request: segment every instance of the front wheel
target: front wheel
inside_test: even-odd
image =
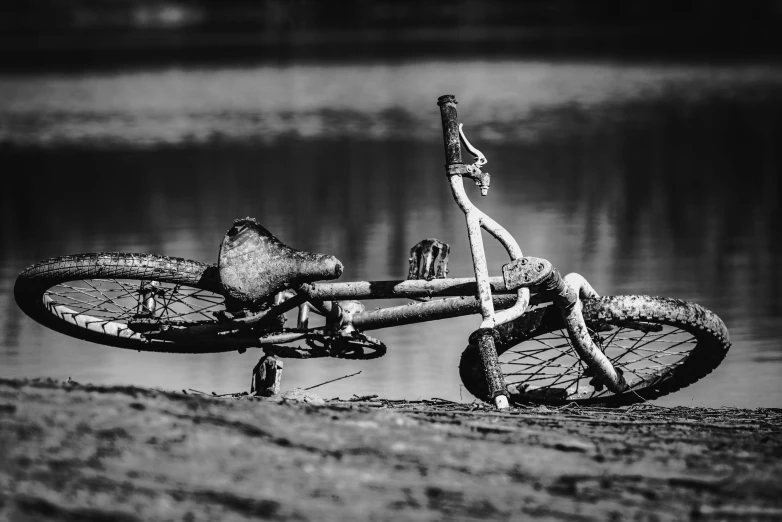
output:
[[[559,309],[552,304],[531,310],[519,319],[498,327],[500,338],[497,347],[500,362],[512,401],[556,405],[572,402],[593,405],[620,406],[657,398],[690,385],[713,371],[724,358],[730,346],[728,331],[723,322],[712,312],[696,304],[668,298],[641,296],[613,296],[582,300],[583,315],[593,341],[606,355],[615,367],[623,373],[630,387],[618,395],[604,388],[590,373],[590,369],[579,359],[572,346]],[[479,399],[489,401],[488,392],[477,347],[470,345],[463,352],[460,364],[460,376],[466,388]]]

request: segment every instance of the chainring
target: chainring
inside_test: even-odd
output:
[[[349,334],[338,334],[324,333],[320,335],[309,337],[306,341],[307,345],[318,351],[322,350],[327,352],[330,357],[346,359],[365,360],[369,360],[381,357],[386,353],[387,349],[384,343],[378,340],[358,331],[354,331]]]
[[[277,344],[263,345],[264,353],[284,358],[306,359],[311,358],[329,357],[358,360],[368,360],[382,357],[387,351],[387,346],[378,340],[360,332],[342,333],[336,333],[315,330],[308,332],[305,346],[285,346]]]

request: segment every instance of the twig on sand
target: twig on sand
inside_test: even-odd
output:
[[[358,372],[348,375],[320,383],[310,387],[304,389],[306,390],[310,390],[326,384],[327,384],[340,380],[360,374],[363,371],[358,371]]]
[[[444,403],[455,404],[463,404],[461,403],[449,400],[436,397],[434,397],[428,401],[423,401],[426,402]]]
[[[374,395],[358,396],[355,393],[353,396],[348,402],[370,401],[379,397],[375,393]]]

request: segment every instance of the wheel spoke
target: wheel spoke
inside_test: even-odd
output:
[[[45,294],[50,300],[52,306],[62,305],[68,307],[67,315],[74,317],[84,316],[94,317],[95,321],[89,320],[85,324],[108,323],[126,323],[137,313],[143,280],[92,279],[69,283],[61,283],[50,288]],[[224,309],[223,296],[202,289],[171,283],[159,283],[156,299],[158,304],[155,317],[162,322],[174,320],[189,322],[189,321],[216,320],[210,313]]]
[[[530,374],[528,378],[524,379],[524,382],[536,381],[542,379],[549,379],[553,377],[552,375],[545,374],[541,377],[536,379],[544,369],[554,367],[552,363],[567,355],[573,355],[561,349],[560,354],[553,358],[544,360],[539,358],[535,355],[530,356],[534,359],[537,359],[541,362],[532,366],[541,366],[536,371]],[[560,347],[566,346],[570,347],[570,341],[566,336],[562,336],[560,331],[560,337],[556,338],[547,338],[547,340],[560,340],[564,337],[568,344],[561,345],[553,347],[537,338],[533,339],[547,347],[547,348],[542,351],[548,351],[552,349],[559,350]],[[526,351],[522,352],[516,351],[516,353],[527,353]],[[539,348],[537,353],[541,352]],[[568,368],[572,368],[571,364]]]
[[[577,366],[580,359],[579,357],[575,357],[574,360],[575,359],[573,363],[568,367],[566,371],[561,373],[557,379],[548,386],[553,387],[565,376],[568,375],[571,370]]]
[[[101,300],[96,298],[96,296],[85,289],[77,287],[73,287],[68,285],[60,285],[73,290],[73,292],[53,292],[50,294],[61,298],[69,300],[69,304],[77,306],[82,305],[83,310],[79,313],[86,314],[89,312],[100,311],[113,314],[117,311],[106,306],[107,302],[121,309],[124,308],[111,300],[110,298]],[[92,300],[81,300],[69,295],[69,293],[86,296]],[[100,294],[105,296],[102,292],[98,291]]]
[[[663,325],[656,329],[634,330],[631,325],[615,324],[613,329],[590,333],[613,365],[624,370],[632,389],[643,389],[663,380],[676,368],[682,365],[697,344],[697,340],[689,332],[678,327]],[[506,370],[505,375],[517,384],[534,384],[533,389],[568,389],[568,399],[588,399],[612,396],[613,392],[605,388],[598,390],[582,381],[591,379],[585,373],[589,367],[574,353],[568,333],[564,328],[530,338],[505,354],[511,354],[502,363]],[[566,359],[565,356],[571,356],[573,360]]]
[[[648,336],[645,331],[644,335],[637,339],[631,348],[621,354],[617,358],[612,360],[612,364],[617,360],[625,355],[629,354],[634,353],[636,349],[641,348],[648,345],[653,342],[656,342],[659,338],[667,336],[672,334],[674,332],[669,332],[660,336],[656,338],[652,337],[645,343],[639,346],[638,343],[639,343]]]
[[[668,350],[684,344],[690,344],[695,340],[691,337],[659,350],[644,348],[655,342],[660,338],[686,332],[678,328],[669,332],[651,338],[641,345],[636,345],[630,350],[626,350],[618,345],[612,348],[620,350],[620,354],[610,361],[615,365],[621,360],[620,364],[622,368],[631,373],[637,378],[643,380],[660,374],[665,369],[667,373],[681,364],[690,352],[669,352]],[[645,361],[661,363],[656,365],[646,366],[638,366]],[[624,359],[632,355],[638,356],[634,359]],[[678,357],[678,360],[670,360],[674,357]]]
[[[540,357],[539,358],[538,354],[544,354],[552,351],[549,348],[544,350],[540,350],[534,353],[514,352],[512,353],[516,353],[520,356],[506,363],[512,364],[519,360],[526,359],[531,359],[539,362],[534,364],[545,364],[552,359]],[[562,351],[563,354],[567,354],[568,352]]]
[[[161,315],[165,312],[165,318],[183,318],[195,315],[199,315],[207,319],[213,319],[213,317],[204,312],[209,310],[216,311],[221,308],[222,303],[208,299],[203,299],[203,295],[201,290],[188,294],[180,291],[182,285],[177,285],[171,292],[164,292],[170,296],[167,301],[164,299]],[[185,299],[195,299],[199,301],[206,301],[206,305],[200,306],[185,301]],[[184,309],[180,311],[173,307],[180,304]]]
[[[94,285],[88,280],[83,280],[83,282],[95,290],[98,294],[104,298],[104,302],[107,302],[118,307],[122,309],[124,307],[119,304],[111,297],[105,294],[98,286]],[[123,296],[121,295],[116,298],[120,298]]]

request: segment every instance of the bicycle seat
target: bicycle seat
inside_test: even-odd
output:
[[[220,280],[226,296],[226,305],[230,308],[244,308],[266,300],[283,290],[313,281],[338,278],[343,272],[343,264],[335,256],[299,251],[288,247],[252,218],[236,220],[226,234],[221,245],[218,264]]]

